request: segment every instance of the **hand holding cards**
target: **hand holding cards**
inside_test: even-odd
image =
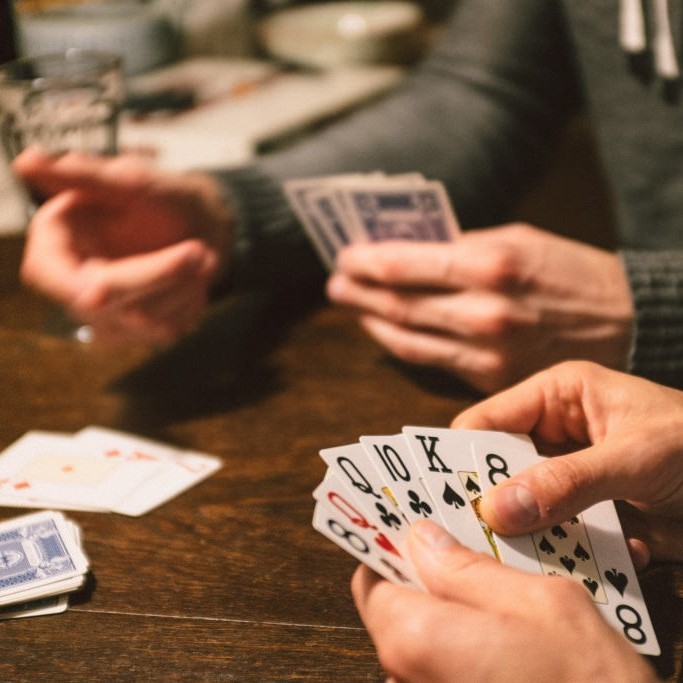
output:
[[[352,174],[286,181],[284,185],[286,195],[294,212],[302,224],[325,265],[331,270],[338,250],[354,242],[392,240],[449,241],[455,239],[460,227],[441,182],[426,180],[420,173],[390,176],[378,172],[371,174]]]
[[[619,631],[641,654],[659,654],[659,647],[612,501],[601,502],[571,519],[548,530],[518,537],[495,536],[476,512],[483,491],[541,459],[530,440],[523,436],[493,432],[405,426],[400,435],[361,438],[359,443],[320,451],[329,471],[314,493],[316,500],[313,525],[318,531],[392,582],[423,588],[406,551],[406,531],[412,520],[430,518],[439,523],[462,544],[499,559],[506,565],[543,576],[562,576],[580,585],[609,624]]]
[[[73,435],[38,431],[29,432],[0,453],[0,505],[14,507],[35,507],[98,512],[113,512],[133,516],[145,514],[208,477],[222,466],[219,458],[205,454],[182,450],[150,440],[116,431],[97,427],[88,427]]]

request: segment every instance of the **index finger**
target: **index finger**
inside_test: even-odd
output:
[[[583,361],[570,361],[552,367],[536,374],[516,385],[490,397],[455,416],[451,424],[452,428],[474,429],[500,431],[533,435],[547,444],[586,444],[590,442],[591,431],[599,427],[587,418],[584,405],[585,385],[599,381],[598,375],[603,371],[599,366]]]
[[[386,286],[407,287],[423,287],[439,289],[461,288],[470,285],[479,278],[470,258],[463,258],[465,251],[458,243],[443,243],[402,241],[396,240],[377,243],[356,243],[345,248],[339,253],[335,266],[337,270],[353,278],[372,281]]]
[[[151,167],[140,159],[124,155],[113,157],[99,157],[77,152],[69,152],[60,156],[48,155],[35,148],[27,148],[12,163],[13,171],[35,191],[46,196],[50,196],[67,189],[77,188],[88,191],[97,199],[104,201],[111,200],[113,189],[116,193],[116,202],[123,198],[138,196],[152,181]]]

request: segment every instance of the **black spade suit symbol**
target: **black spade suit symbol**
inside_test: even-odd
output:
[[[466,485],[466,489],[470,492],[478,493],[482,492],[479,486],[476,481],[475,481],[470,477],[468,475]]]
[[[574,550],[574,556],[578,559],[585,561],[590,559],[590,556],[586,549],[579,543],[577,542],[576,546]]]
[[[628,584],[628,579],[626,575],[622,572],[618,572],[616,568],[612,568],[611,570],[606,570],[604,574],[606,579],[612,584],[619,593],[623,596],[625,588]]]
[[[566,538],[568,534],[567,533],[561,525],[557,525],[557,526],[552,527],[551,532],[554,536],[561,539]]]
[[[576,566],[576,562],[571,558],[565,555],[560,558],[561,563],[567,570],[571,575]]]
[[[598,582],[592,579],[585,578],[582,583],[588,589],[593,596],[595,596],[598,586]]]
[[[457,509],[465,505],[464,499],[446,483],[444,488],[443,495],[443,499],[446,504],[452,505]]]
[[[542,539],[539,544],[539,549],[544,552],[550,555],[554,554],[556,552],[554,547],[548,540],[544,534]]]

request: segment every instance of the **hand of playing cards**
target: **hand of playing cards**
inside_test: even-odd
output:
[[[504,564],[538,575],[566,577],[583,586],[606,621],[624,635],[641,654],[658,655],[659,648],[613,502],[604,500],[554,528],[516,537],[500,537],[492,532],[477,512],[482,492],[542,459],[528,437],[504,433],[408,426],[395,436],[361,436],[359,443],[321,450],[320,455],[329,467],[323,481],[315,490],[314,528],[389,581],[425,589],[407,554],[406,539],[408,525],[417,519],[430,518],[444,527],[459,543],[497,558]]]
[[[67,594],[79,589],[83,585],[89,566],[87,558],[81,549],[80,530],[78,526],[58,512],[46,511],[19,517],[0,523],[0,619],[6,619],[64,612],[68,604]]]
[[[113,512],[133,516],[145,514],[206,478],[222,466],[219,458],[201,453],[186,451],[121,432],[97,427],[88,427],[72,435],[39,431],[28,432],[0,453],[0,505],[12,507],[33,507],[100,512]]]
[[[460,227],[441,182],[427,180],[418,173],[392,176],[378,172],[371,174],[352,174],[285,181],[284,189],[291,206],[328,269],[332,269],[337,251],[353,242],[393,240],[450,241],[457,237]]]

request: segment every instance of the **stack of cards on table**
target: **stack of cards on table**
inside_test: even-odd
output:
[[[498,432],[461,430],[406,426],[399,435],[361,437],[358,443],[325,449],[319,452],[328,467],[324,480],[315,491],[314,529],[392,582],[425,589],[409,558],[406,543],[407,529],[412,521],[428,517],[441,525],[463,545],[491,556],[509,566],[540,575],[564,576],[582,585],[604,618],[644,654],[659,655],[659,647],[612,500],[601,502],[553,528],[518,537],[501,537],[493,533],[478,514],[478,502],[484,491],[542,459],[528,437]]]
[[[147,439],[100,427],[88,427],[74,434],[39,431],[28,432],[0,453],[0,505],[12,507],[33,507],[100,512],[113,512],[133,516],[145,514],[203,480],[222,466],[219,458],[201,453],[182,450]]]
[[[332,269],[337,252],[343,247],[354,242],[391,240],[452,241],[461,229],[442,184],[437,181],[429,181],[418,173],[392,176],[378,172],[371,174],[355,174],[319,177],[287,181],[284,185],[286,195],[291,206],[326,266]]]
[[[80,528],[57,511],[43,511],[0,522],[0,619],[24,617],[63,612],[68,606],[68,594],[83,586],[89,566],[88,560],[81,548]]]

